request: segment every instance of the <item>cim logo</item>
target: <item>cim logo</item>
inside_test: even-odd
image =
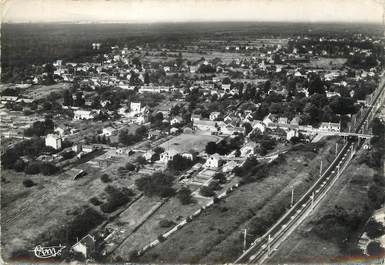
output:
[[[60,246],[57,246],[43,247],[39,245],[35,247],[33,251],[36,257],[39,258],[50,258],[60,256],[62,251],[66,246],[58,245]]]

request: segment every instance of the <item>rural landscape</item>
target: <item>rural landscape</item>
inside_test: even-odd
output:
[[[3,23],[1,27],[1,105],[1,256],[6,263],[70,262],[113,263],[221,264],[226,263],[286,264],[291,263],[351,263],[380,264],[385,255],[385,179],[384,175],[385,125],[384,29],[381,24],[251,22],[188,22],[143,24]]]

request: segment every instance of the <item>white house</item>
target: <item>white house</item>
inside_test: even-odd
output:
[[[54,148],[56,150],[60,150],[62,147],[62,140],[61,136],[53,134],[48,134],[45,139],[45,145]]]
[[[205,165],[204,163],[204,167],[209,168],[216,168],[220,167],[220,166],[222,162],[221,158],[220,158],[219,154],[214,154],[212,155],[207,159]]]
[[[289,130],[287,133],[286,138],[289,142],[293,137],[298,137],[299,134],[297,130]]]
[[[116,133],[116,129],[111,127],[106,127],[108,128],[103,128],[102,133],[102,135],[109,137],[115,134]]]
[[[140,113],[141,111],[141,103],[131,102],[130,105],[130,111],[133,113]]]
[[[219,115],[220,117],[220,112],[211,112],[209,118],[212,122],[213,121],[217,119],[218,119]]]
[[[174,156],[178,154],[178,152],[177,151],[173,149],[170,149],[166,151],[161,154],[160,155],[160,162],[162,162],[166,164],[170,161],[173,160]]]
[[[241,157],[247,157],[251,156],[255,154],[255,148],[257,144],[255,142],[251,142],[251,141],[249,142],[243,146],[240,150],[241,154]]]
[[[324,122],[322,122],[319,128],[319,130],[333,132],[340,132],[340,123]]]
[[[266,126],[262,121],[258,120],[254,120],[251,125],[252,125],[253,130],[254,129],[258,129],[261,133],[265,133],[263,132],[266,130]]]
[[[95,118],[96,114],[96,112],[95,111],[87,110],[75,110],[74,113],[74,120],[87,120]]]
[[[170,125],[178,124],[182,123],[183,120],[180,116],[176,116],[170,120]]]
[[[88,234],[70,248],[74,252],[80,253],[81,254],[86,258],[88,258],[90,255],[95,249],[95,247],[96,239],[92,236]]]
[[[152,158],[155,153],[154,151],[150,150],[148,151],[147,152],[143,154],[143,157],[148,161],[152,159]]]

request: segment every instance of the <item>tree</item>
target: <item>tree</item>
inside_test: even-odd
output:
[[[371,256],[379,257],[383,257],[385,253],[385,249],[381,247],[381,244],[375,241],[371,241],[368,245],[367,248],[367,253]]]
[[[102,182],[106,183],[111,182],[111,180],[108,174],[103,174],[100,179],[101,179]]]
[[[216,173],[213,177],[213,179],[217,180],[220,184],[223,184],[227,182],[227,179],[224,174],[219,172],[220,173]]]
[[[192,194],[191,190],[187,187],[183,187],[178,191],[177,196],[177,197],[183,205],[190,204],[192,201]]]
[[[31,187],[35,185],[36,185],[31,179],[27,179],[23,181],[23,185],[26,187]]]
[[[142,127],[137,128],[135,132],[135,135],[141,138],[141,139],[145,137],[147,137],[148,131],[147,127],[143,126],[140,126]]]
[[[383,223],[376,222],[378,221],[371,219],[366,226],[366,231],[369,238],[374,239],[379,237],[385,234],[385,229],[382,224]]]
[[[215,195],[215,192],[210,188],[206,186],[202,186],[200,189],[199,194],[206,197],[211,197]]]
[[[175,191],[172,186],[173,185],[174,177],[171,175],[165,174],[161,172],[156,172],[151,175],[142,177],[136,180],[135,183],[138,189],[138,190],[142,191],[145,195],[150,197],[152,196],[169,197],[174,195]]]
[[[215,142],[208,142],[205,148],[206,153],[211,155],[212,154],[216,153],[216,148],[217,146]]]
[[[27,174],[36,174],[40,173],[40,164],[36,162],[30,162],[25,168],[24,172]]]
[[[146,164],[147,161],[146,160],[143,156],[138,156],[135,161],[135,162],[141,166],[142,165]]]
[[[68,89],[66,89],[63,94],[63,101],[64,99],[63,105],[66,106],[72,106],[73,104],[73,100],[72,95]]]
[[[250,123],[246,122],[243,124],[243,126],[245,129],[245,135],[248,135],[252,130],[253,129]]]
[[[191,159],[186,158],[179,154],[176,154],[173,158],[173,159],[168,162],[168,167],[172,169],[177,171],[181,171],[185,170],[189,168],[193,165],[193,161],[189,160]]]
[[[15,171],[20,172],[24,171],[25,167],[26,166],[24,161],[21,159],[17,159],[13,166],[13,167]]]
[[[58,169],[54,164],[50,163],[43,163],[41,164],[40,165],[40,172],[44,175],[52,175],[58,172],[59,171],[59,167]]]

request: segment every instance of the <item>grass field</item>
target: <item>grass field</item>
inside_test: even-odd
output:
[[[332,160],[335,140],[330,138],[327,143],[316,153],[312,151],[291,151],[287,154],[285,159],[271,167],[267,177],[259,181],[242,186],[223,201],[206,211],[200,216],[160,245],[144,254],[139,260],[143,262],[197,263],[215,263],[232,262],[242,252],[242,242],[241,237],[242,229],[248,226],[250,221],[254,218],[266,218],[272,222],[277,218],[277,209],[284,209],[288,206],[291,189],[294,185],[296,192],[296,198],[317,178],[319,169],[319,155],[325,158],[324,164]]]
[[[211,141],[217,142],[217,141],[221,139],[220,137],[212,135],[202,135],[186,134],[182,134],[160,145],[162,147],[167,150],[168,149],[174,149],[180,153],[187,152],[191,150],[196,150],[194,151],[200,152],[204,150],[207,143]]]
[[[308,64],[309,66],[314,68],[329,69],[338,69],[340,68],[346,63],[347,59],[345,58],[327,58],[321,57],[318,59],[311,59],[310,63]]]
[[[372,180],[375,171],[364,164],[358,164],[355,160],[330,191],[328,196],[316,209],[313,213],[284,243],[270,261],[273,264],[281,263],[300,262],[317,262],[321,263],[338,262],[338,263],[345,262],[351,259],[350,255],[346,254],[346,250],[341,249],[340,241],[333,238],[324,239],[318,236],[314,231],[317,221],[326,217],[335,206],[343,207],[348,213],[359,212],[365,212],[369,202],[367,194],[367,190]],[[356,233],[350,233],[349,236],[353,238],[352,243],[355,244],[357,238],[361,235],[361,230],[357,229]],[[346,240],[344,237],[339,240]],[[343,236],[342,229],[340,235]]]

